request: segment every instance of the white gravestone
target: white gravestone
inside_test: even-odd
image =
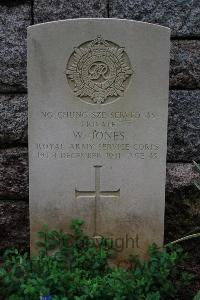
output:
[[[111,19],[75,19],[35,25],[28,28],[28,81],[29,103],[29,140],[31,251],[35,252],[36,233],[45,222],[52,228],[61,228],[68,231],[71,220],[77,218],[85,220],[84,230],[93,238],[103,235],[113,241],[113,245],[118,248],[118,263],[124,262],[134,250],[144,258],[149,243],[155,242],[159,245],[163,244],[165,180],[167,137],[168,89],[170,29],[161,26],[135,21]]]

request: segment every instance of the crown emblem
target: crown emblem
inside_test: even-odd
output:
[[[131,76],[133,72],[130,63],[129,59],[124,49],[111,42],[104,40],[101,36],[97,36],[97,38],[92,41],[85,43],[74,49],[74,51],[69,59],[66,70],[66,75],[70,86],[77,97],[86,102],[92,104],[102,104],[111,102],[123,95],[128,85]]]

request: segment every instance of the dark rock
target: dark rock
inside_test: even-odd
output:
[[[198,36],[200,35],[200,24],[199,20],[200,10],[200,4],[199,0],[125,0],[111,0],[109,5],[110,9],[109,14],[110,17],[123,18],[131,19],[153,23],[158,24],[172,28],[172,34],[180,36],[184,35],[185,36],[191,35]]]
[[[0,199],[28,199],[28,157],[27,148],[10,148],[8,149],[0,149]]]
[[[200,232],[200,192],[194,185],[194,181],[200,181],[200,177],[197,171],[195,171],[192,164],[176,164],[168,164],[167,171],[166,199],[165,216],[165,242],[173,241],[186,235],[195,233]],[[196,250],[199,245],[200,248],[200,239],[194,239],[181,244],[185,249],[191,253],[196,254]],[[200,262],[200,252],[198,260]]]
[[[166,194],[169,198],[169,196],[174,199],[175,198],[182,195],[187,197],[187,194],[190,195],[192,191],[198,193],[198,191],[194,184],[194,182],[200,180],[200,175],[195,169],[192,163],[169,163],[167,164],[166,183]]]
[[[199,117],[200,107],[200,90],[188,91],[170,91],[169,113],[168,126],[168,155],[167,157],[168,161],[174,161],[190,162],[194,160],[200,161],[200,141],[199,137],[200,129],[200,121]]]
[[[180,40],[178,41],[172,41],[171,48],[170,72],[170,87],[173,88],[185,88],[183,89],[191,88],[195,89],[200,87],[200,40]]]
[[[16,143],[27,143],[27,129],[28,125],[27,114],[27,95],[0,95],[0,117],[1,121],[0,126],[0,146]]]
[[[6,5],[0,4],[0,40],[1,44],[0,53],[1,60],[0,77],[0,91],[7,91],[26,90],[26,32],[27,28],[31,23],[31,4],[27,2],[23,4],[19,3],[15,3],[15,5]]]
[[[0,200],[0,255],[3,254],[4,250],[7,248],[15,247],[16,248],[27,251],[29,247],[29,221],[28,202],[22,201]]]
[[[78,0],[74,1],[68,0],[46,0],[45,3],[39,0],[34,0],[34,23],[41,23],[49,21],[54,21],[62,19],[78,18],[85,17],[107,17],[107,0]]]

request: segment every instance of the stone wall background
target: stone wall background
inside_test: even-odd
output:
[[[170,82],[168,137],[167,172],[166,199],[166,241],[179,237],[188,232],[200,227],[200,193],[195,188],[193,184],[194,179],[198,177],[192,166],[192,160],[200,161],[200,28],[200,0],[34,0],[30,1],[16,0],[0,0],[0,39],[1,43],[0,56],[0,198],[0,256],[7,247],[13,246],[28,250],[29,238],[28,201],[28,180],[27,105],[26,58],[26,32],[27,26],[38,23],[63,19],[83,17],[103,17],[126,18],[155,23],[172,28],[171,47]]]

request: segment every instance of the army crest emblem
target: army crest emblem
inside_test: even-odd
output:
[[[75,95],[85,102],[92,104],[106,104],[114,101],[118,98],[123,95],[128,86],[133,71],[127,53],[126,55],[125,49],[111,42],[104,40],[101,36],[97,36],[97,38],[92,41],[87,42],[75,48],[67,63],[66,74],[68,82]]]

